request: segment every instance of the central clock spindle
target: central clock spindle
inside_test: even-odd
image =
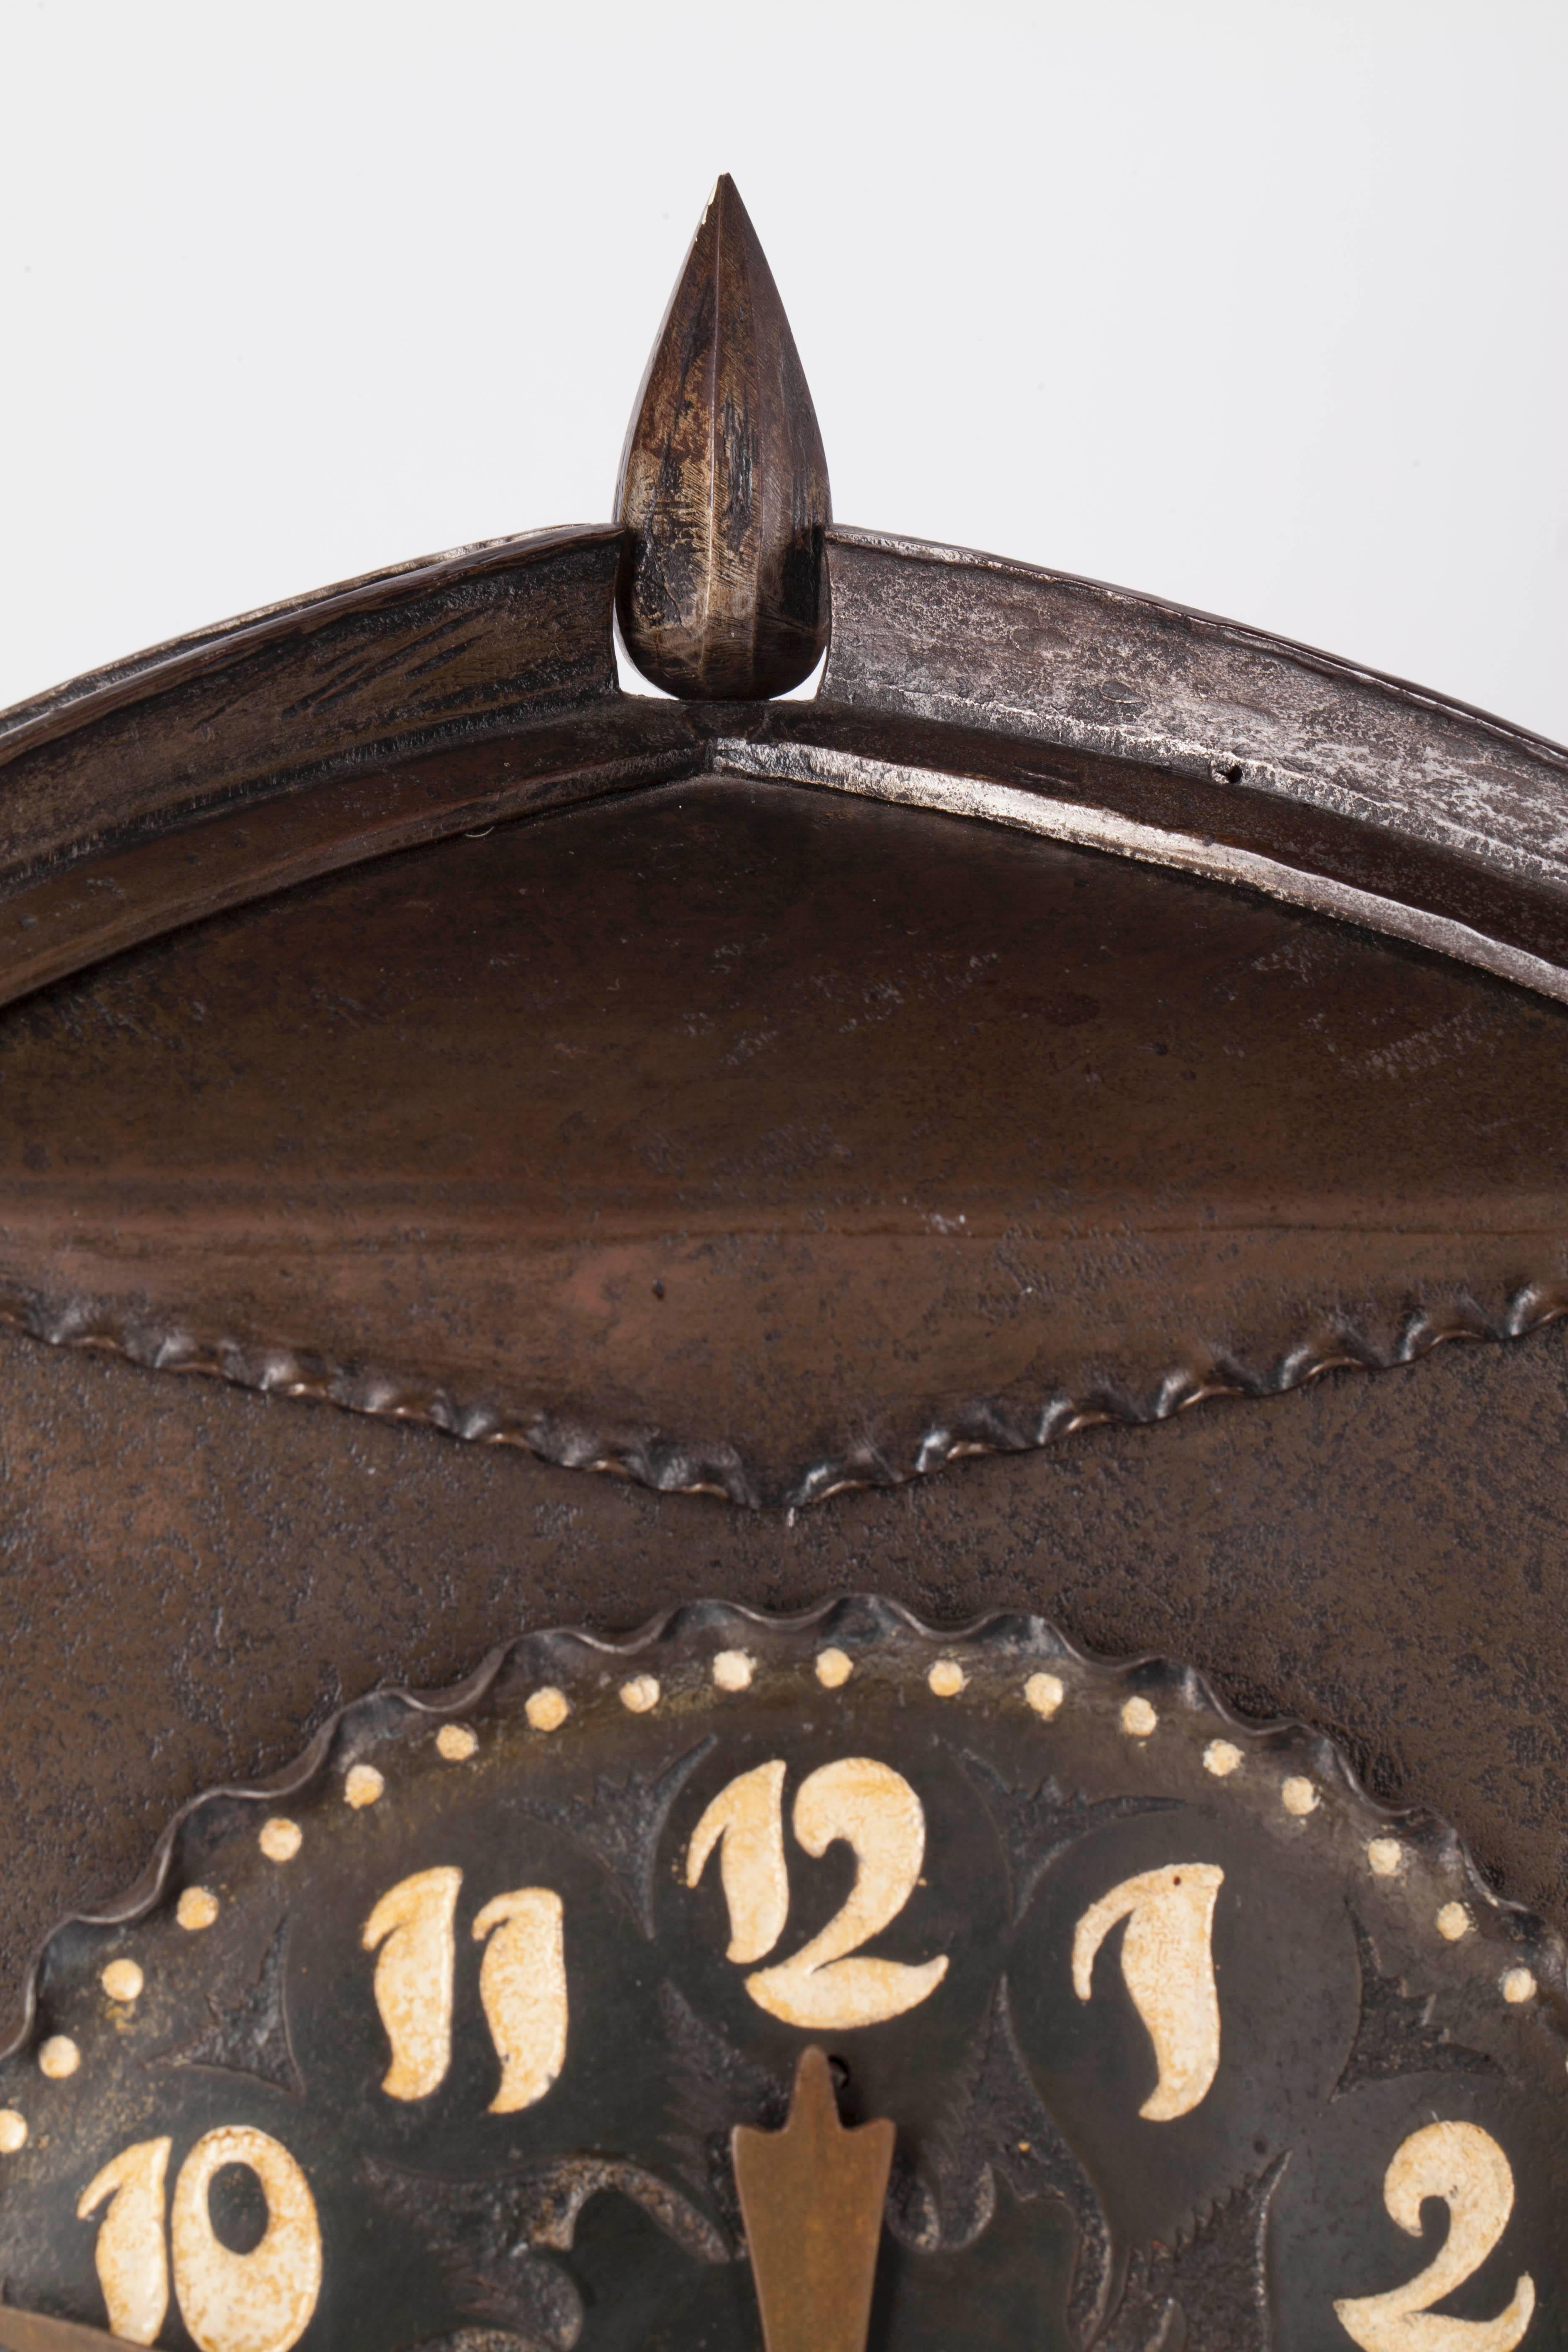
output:
[[[847,2129],[840,2121],[827,2057],[813,2046],[799,2059],[788,2122],[776,2133],[736,2126],[731,2141],[734,2168],[768,2352],[865,2352],[883,2211],[895,2141],[895,2126],[885,2118]]]

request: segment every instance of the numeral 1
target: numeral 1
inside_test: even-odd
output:
[[[563,1947],[563,1907],[559,1895],[542,1888],[525,1888],[499,1895],[482,1908],[473,1924],[473,1937],[488,1941],[480,1970],[481,1998],[502,2072],[500,2088],[489,2105],[492,2114],[521,2110],[546,2095],[564,2064],[568,2025],[568,2004]]]
[[[731,1926],[727,1958],[746,1965],[767,1956],[782,1935],[788,1913],[789,1890],[784,1844],[783,1792],[787,1767],[774,1759],[734,1778],[709,1804],[695,1832],[688,1853],[687,1885],[697,1885],[715,1844],[721,1844],[720,1872]]]
[[[444,2079],[450,2063],[455,1945],[454,1916],[462,1877],[459,1868],[431,1868],[402,1880],[379,1899],[363,1928],[362,1941],[367,1951],[380,1948],[374,1972],[374,1997],[392,2049],[392,2060],[381,2087],[392,2098],[411,2102],[429,2095]]]
[[[1221,2044],[1221,2024],[1212,1954],[1212,1923],[1224,1873],[1217,1865],[1184,1864],[1148,1872],[1123,1882],[1089,1908],[1077,1924],[1072,1954],[1073,1986],[1080,2001],[1091,1998],[1094,1958],[1110,1930],[1125,1916],[1129,1922],[1121,1949],[1121,1972],[1130,1994],[1153,2044],[1158,2068],[1157,2084],[1139,2111],[1149,2121],[1171,2121],[1193,2110],[1207,2094],[1217,2072]]]
[[[173,2141],[166,2137],[138,2143],[123,2150],[99,2172],[79,2200],[78,2218],[88,2219],[107,2196],[111,2201],[96,2240],[95,2264],[105,2300],[111,2333],[132,2344],[153,2345],[163,2326],[168,2305],[168,2270],[164,2244],[165,2175]]]

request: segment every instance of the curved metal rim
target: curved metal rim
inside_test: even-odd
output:
[[[1329,1736],[1289,1716],[1259,1722],[1238,1715],[1201,1672],[1153,1652],[1125,1659],[1110,1659],[1076,1643],[1043,1617],[1015,1612],[986,1612],[953,1629],[930,1624],[902,1604],[871,1593],[833,1595],[803,1612],[777,1612],[713,1600],[679,1603],[618,1640],[574,1627],[522,1633],[491,1650],[469,1675],[433,1692],[381,1685],[334,1712],[290,1764],[262,1780],[204,1790],[177,1809],[159,1838],[147,1867],[121,1895],[96,1910],[69,1913],[41,1937],[24,1980],[20,2023],[0,2055],[8,2061],[26,2046],[35,2030],[41,1973],[54,1937],[72,1928],[125,1926],[146,1916],[166,1892],[182,1829],[204,1807],[222,1801],[261,1805],[300,1794],[320,1780],[342,1738],[352,1738],[356,1720],[389,1705],[437,1720],[458,1718],[480,1706],[505,1668],[521,1654],[547,1650],[550,1678],[569,1677],[576,1651],[589,1662],[637,1662],[664,1643],[747,1626],[806,1648],[825,1634],[870,1623],[877,1636],[907,1635],[944,1657],[959,1647],[1004,1647],[1031,1664],[1068,1661],[1115,1692],[1168,1691],[1205,1710],[1253,1752],[1288,1758],[1334,1784],[1358,1811],[1368,1836],[1394,1828],[1426,1862],[1450,1874],[1457,1898],[1474,1907],[1484,1933],[1532,1968],[1555,2031],[1568,2038],[1568,1943],[1539,1915],[1496,1894],[1454,1828],[1423,1807],[1385,1808],[1369,1794],[1344,1752]]]
[[[1154,593],[984,551],[861,528],[832,525],[826,535],[830,542],[882,550],[912,562],[952,565],[1035,583],[1048,583],[1083,591],[1129,611],[1155,613],[1327,676],[1373,687],[1419,709],[1463,719],[1568,768],[1568,745],[1436,689],[1307,644]]]
[[[0,775],[40,751],[89,779],[86,835],[69,841],[26,816],[0,889],[0,1003],[209,915],[425,840],[707,769],[843,789],[1027,830],[1274,898],[1413,944],[1559,1002],[1568,1002],[1568,750],[1448,697],[1172,601],[994,555],[837,525],[826,534],[835,606],[832,642],[817,698],[724,706],[626,695],[613,682],[612,635],[617,527],[599,524],[497,539],[377,572],[163,644],[0,715]],[[384,625],[419,635],[450,604],[531,579],[534,618],[465,622],[464,660],[479,696],[449,719],[436,702],[411,730],[390,685],[384,730],[375,719],[376,661],[361,659],[363,631]],[[120,733],[144,702],[150,736],[174,713],[169,772],[133,820],[90,817],[92,761],[114,773]],[[581,644],[604,644],[599,674],[572,706],[515,687],[521,642],[565,611]],[[1279,699],[1279,723],[1252,735],[1203,671],[1205,660],[1265,665],[1249,690]],[[225,782],[230,667],[247,698],[246,725],[277,740],[271,766],[247,756]],[[339,661],[372,699],[347,737],[333,735],[321,672]],[[990,604],[986,583],[1025,593],[1024,622],[1045,626],[1052,659],[1009,640],[1016,610]],[[1142,716],[1105,715],[1129,644],[1142,659]],[[1331,707],[1310,709],[1320,740],[1291,739],[1291,682],[1321,681]],[[593,576],[554,591],[559,566],[588,557]],[[191,693],[206,697],[195,720],[177,716]],[[965,751],[983,750],[996,773],[970,768]]]

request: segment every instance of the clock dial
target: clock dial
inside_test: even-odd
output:
[[[58,1929],[39,1963],[28,2034],[0,2067],[0,2271],[17,2312],[199,2352],[739,2352],[828,2337],[798,2300],[810,2288],[852,2352],[970,2345],[1105,2352],[1500,2352],[1561,2342],[1568,2325],[1568,2047],[1562,1948],[1540,1925],[1494,1900],[1440,1823],[1373,1807],[1329,1743],[1296,1726],[1243,1727],[1183,1669],[1087,1661],[1037,1620],[998,1618],[958,1638],[935,1635],[887,1604],[854,1600],[785,1623],[714,1604],[681,1611],[624,1647],[565,1633],[520,1641],[461,1690],[430,1698],[382,1692],[347,1710],[271,1789],[214,1793],[176,1819],[145,1885],[111,1912]]]

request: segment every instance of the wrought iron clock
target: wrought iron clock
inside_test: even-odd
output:
[[[767,1599],[744,1519],[783,1540],[809,1505],[1224,1395],[1279,1395],[1337,1364],[1405,1365],[1447,1339],[1516,1339],[1568,1311],[1559,1202],[1568,967],[1568,754],[1478,713],[1233,625],[1063,576],[832,526],[822,442],[773,283],[733,187],[721,182],[661,331],[626,448],[616,525],[494,542],[258,615],[79,683],[0,725],[0,1087],[21,1160],[0,1172],[0,1313],[37,1341],[111,1354],[147,1384],[204,1371],[281,1414],[331,1404],[336,1529],[374,1511],[365,1423],[414,1423],[728,1515],[688,1549]],[[1557,1932],[1499,1895],[1434,1813],[1376,1802],[1342,1745],[1257,1703],[1246,1719],[1184,1666],[1108,1662],[1025,1612],[942,1633],[888,1600],[784,1614],[702,1601],[627,1640],[530,1632],[435,1696],[387,1686],[337,1711],[281,1775],[188,1801],[133,1892],[48,1936],[0,2081],[0,2345],[27,2352],[158,2344],[176,2352],[1544,2352],[1568,2339],[1568,1986]],[[1344,1710],[1389,1738],[1410,1718],[1422,1612],[1459,1608],[1468,1563],[1393,1598],[1394,1633]],[[1487,1642],[1551,1685],[1563,1614],[1529,1559]],[[581,1580],[596,1622],[628,1622],[651,1522],[623,1517]],[[298,1595],[263,1584],[268,1636],[242,1658],[275,1737]],[[90,1654],[111,1686],[138,1643],[134,1590],[121,1583]],[[1268,1592],[1335,1628],[1371,1570],[1348,1551],[1318,1594]],[[321,1481],[300,1465],[255,1473],[273,1521],[303,1520]],[[569,1585],[576,1507],[553,1494],[530,1524]],[[147,1589],[185,1633],[211,1595],[203,1566]],[[1562,1742],[1545,1702],[1515,1742],[1548,1782]],[[632,656],[669,700],[618,691],[611,607]],[[923,1555],[935,1602],[963,1579],[951,1532]],[[1496,1795],[1455,1703],[1461,1793]],[[146,1698],[130,1747],[156,1759],[172,1734]],[[418,1618],[460,1577],[442,1559],[410,1589]],[[884,1517],[861,1552],[872,1583],[902,1538]],[[383,1654],[385,1591],[343,1636]],[[129,1768],[123,1744],[89,1781],[107,1812]],[[1289,1678],[1284,1633],[1246,1697]],[[120,1497],[95,1462],[93,1542]],[[1267,990],[1311,973],[1311,1018]],[[1487,1664],[1452,1641],[1448,1691]]]

